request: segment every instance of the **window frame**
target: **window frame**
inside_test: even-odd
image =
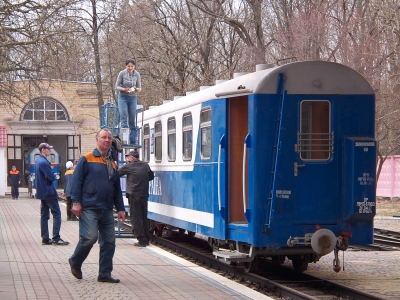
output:
[[[51,97],[38,97],[29,101],[24,107],[21,112],[20,117],[20,121],[33,122],[65,122],[70,120],[69,114],[63,104],[59,101]],[[61,116],[62,118],[57,117]]]
[[[192,112],[188,112],[183,114],[182,119],[182,157],[183,161],[191,161],[193,157],[193,121]],[[185,144],[185,140],[187,140],[186,136],[189,136],[185,134],[188,133],[190,132],[191,147],[186,147]],[[185,125],[185,119],[189,117],[190,117],[191,123],[190,125]],[[190,158],[189,156],[184,154],[189,152],[189,151],[185,151],[188,150],[190,149]]]
[[[148,162],[150,161],[150,127],[148,123],[143,125],[143,161]],[[147,142],[147,148],[146,145],[146,140]],[[145,131],[148,130],[148,132]]]
[[[296,152],[299,153],[299,158],[304,161],[328,161],[332,158],[332,154],[334,149],[334,134],[332,131],[332,106],[330,101],[325,99],[319,99],[315,100],[305,99],[300,102],[299,111],[299,129],[297,139]],[[319,116],[315,116],[318,108],[323,109],[322,103],[328,104],[328,111]],[[320,121],[320,127],[325,127],[328,132],[324,132],[324,130],[316,131],[315,121]],[[312,103],[305,110],[303,106],[307,103]],[[321,103],[320,107],[317,107],[318,103]],[[307,113],[307,117],[303,115]]]
[[[155,162],[161,162],[162,160],[162,122],[160,121],[156,121],[154,124],[154,154]],[[159,138],[160,140],[160,145],[159,143],[160,149],[157,146],[157,142]],[[157,128],[158,124],[160,129],[161,130],[157,131]],[[160,151],[159,154],[157,151],[159,150]],[[158,157],[158,153],[160,156],[161,157]]]
[[[201,158],[205,160],[207,160],[211,159],[212,153],[212,111],[210,106],[203,108],[200,113],[200,150]],[[209,145],[207,145],[207,148],[209,148],[209,156],[205,155],[204,154],[205,150],[204,152],[205,147],[203,147],[203,137],[204,137],[203,133],[203,129],[206,129],[204,128],[209,128]],[[203,122],[202,117],[206,112],[210,114],[209,120],[204,121]]]
[[[176,161],[176,118],[174,117],[170,117],[167,121],[167,135],[168,161],[169,161],[173,162]],[[174,135],[174,147],[172,150],[172,146],[170,142],[170,136],[171,136]],[[173,122],[174,126],[173,128],[170,128],[170,124],[173,124],[170,122]],[[171,154],[173,150],[174,157],[171,157]]]

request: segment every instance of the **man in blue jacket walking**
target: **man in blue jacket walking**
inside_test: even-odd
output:
[[[82,275],[81,266],[89,254],[94,244],[99,240],[100,250],[98,281],[103,282],[117,283],[121,280],[112,277],[111,273],[113,269],[113,258],[115,251],[115,233],[113,207],[115,206],[118,213],[118,218],[124,222],[125,218],[125,207],[123,201],[120,184],[120,177],[115,163],[110,156],[110,149],[112,142],[111,132],[107,129],[101,129],[96,136],[96,140],[97,148],[81,157],[74,171],[72,179],[73,185],[71,192],[71,198],[73,201],[72,211],[79,219],[79,241],[73,254],[69,259],[72,275],[78,279],[82,279]]]
[[[51,155],[51,150],[53,147],[46,143],[41,143],[39,146],[40,155],[35,162],[35,176],[37,192],[36,194],[36,198],[41,200],[41,229],[42,245],[67,245],[70,243],[61,239],[59,232],[61,227],[61,213],[58,201],[58,194],[53,184],[56,179],[56,177],[52,170],[50,162],[46,158]],[[49,210],[53,216],[53,239],[49,238],[48,221],[50,218],[50,214]]]

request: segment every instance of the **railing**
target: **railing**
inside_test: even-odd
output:
[[[297,143],[295,151],[299,153],[302,159],[328,159],[330,154],[334,152],[334,133],[333,132],[329,133],[298,133]]]

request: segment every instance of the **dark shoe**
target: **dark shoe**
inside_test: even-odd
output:
[[[71,216],[67,216],[67,221],[71,221]]]
[[[82,279],[82,274],[81,269],[75,268],[72,264],[70,258],[68,260],[71,270],[71,272],[75,278],[80,279]]]
[[[71,221],[79,221],[79,219],[74,215],[75,216],[71,216]]]
[[[134,242],[136,243],[132,244],[137,247],[146,247],[146,245],[147,243]]]
[[[50,239],[42,239],[42,245],[52,245],[53,241]]]
[[[66,245],[69,245],[69,242],[65,241],[64,242],[61,238],[57,240],[53,240],[53,244],[56,245],[62,246]]]
[[[118,283],[121,281],[118,279],[114,278],[111,276],[102,276],[97,278],[98,282],[105,282],[114,283]]]

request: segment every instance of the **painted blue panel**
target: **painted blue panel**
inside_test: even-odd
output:
[[[344,164],[343,175],[343,196],[342,201],[343,205],[342,212],[343,220],[353,223],[360,220],[372,220],[376,211],[375,186],[376,188],[376,143],[374,139],[358,138],[345,138]]]

